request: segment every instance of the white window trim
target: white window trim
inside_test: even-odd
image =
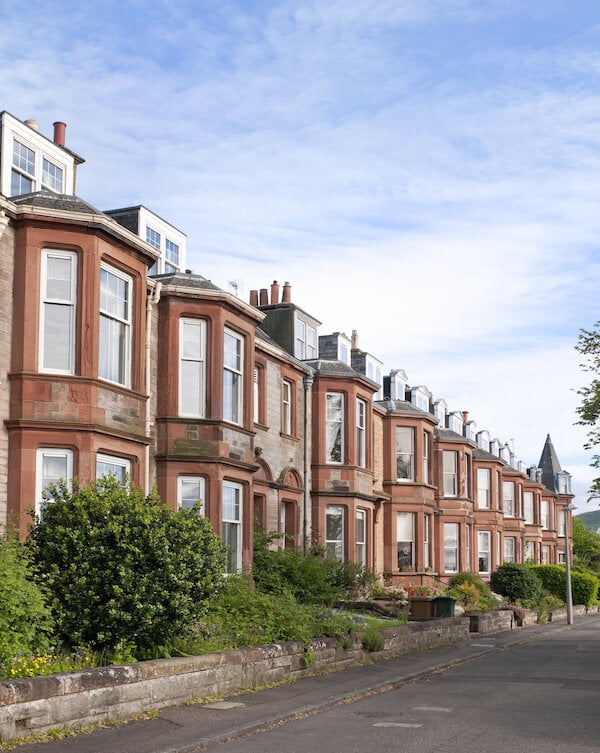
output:
[[[36,516],[41,517],[43,498],[44,487],[42,483],[43,475],[43,462],[45,457],[58,457],[66,459],[66,473],[65,480],[70,491],[72,487],[73,471],[73,450],[65,448],[50,448],[45,447],[36,449],[36,481],[35,504],[35,512]]]
[[[229,481],[223,481],[222,489],[224,494],[224,489],[232,489],[238,494],[238,519],[226,518],[223,512],[221,517],[222,519],[222,526],[228,524],[236,526],[236,545],[234,570],[225,570],[228,574],[241,571],[242,567],[243,524],[243,487],[240,483]],[[222,502],[222,512],[224,509],[224,505]]]
[[[484,509],[486,510],[491,509],[491,473],[489,468],[477,468],[477,505],[478,509]],[[487,486],[483,486],[480,482],[480,478],[485,478],[487,482]],[[482,494],[479,492],[486,492],[485,499],[482,500]]]
[[[448,498],[456,498],[458,495],[458,481],[459,459],[458,452],[453,450],[442,450],[442,467],[443,497]],[[452,471],[446,470],[445,459],[448,458],[453,457],[454,462]],[[446,480],[452,480],[452,492],[446,490]]]
[[[104,316],[111,321],[115,321],[119,322],[125,326],[125,349],[123,369],[125,376],[124,382],[110,379],[99,374],[99,379],[129,388],[131,385],[131,364],[132,360],[131,356],[132,346],[132,310],[134,289],[133,284],[133,277],[106,263],[102,262],[101,269],[119,278],[128,284],[127,308],[126,317],[124,318],[103,311],[100,306],[100,321]],[[99,372],[100,368],[101,355],[99,352]],[[103,346],[99,341],[99,350]]]
[[[457,523],[443,523],[443,555],[444,559],[443,564],[445,573],[455,573],[460,571],[460,525]],[[456,532],[456,545],[451,547],[446,545],[446,532],[450,530],[450,527],[454,527],[451,529]],[[446,566],[446,551],[451,551],[454,553],[456,561],[456,567],[452,569],[448,569]]]
[[[356,533],[355,538],[355,546],[357,559],[357,563],[366,566],[367,564],[367,514],[366,510],[360,508],[355,511],[355,529]],[[363,538],[359,538],[358,534],[359,526],[357,525],[359,520],[362,520]]]
[[[242,426],[244,422],[243,409],[244,379],[244,359],[245,355],[244,348],[245,346],[244,337],[231,329],[224,328],[223,341],[227,335],[231,337],[239,343],[239,369],[225,364],[225,358],[223,362],[223,420],[229,423]],[[225,390],[225,375],[226,371],[239,377],[239,388],[234,402],[232,395],[232,403],[226,407],[231,410],[231,417],[226,417]],[[237,421],[235,417],[237,411]]]
[[[202,514],[205,514],[206,504],[206,480],[203,476],[191,475],[186,475],[182,476],[179,476],[177,480],[177,504],[179,510],[183,508],[183,484],[193,482],[198,484],[200,492],[200,497],[197,499],[202,503],[201,510]]]
[[[288,435],[292,435],[292,404],[293,386],[291,380],[284,379],[282,383],[282,432]]]
[[[346,532],[346,508],[341,505],[327,505],[325,511],[325,542],[326,552],[328,552],[328,545],[330,544],[339,545],[339,556],[336,555],[335,559],[342,562],[345,562],[346,552],[345,540]],[[329,511],[335,511],[341,513],[341,533],[339,539],[327,539],[327,519]]]
[[[356,439],[357,465],[362,468],[366,468],[367,450],[367,403],[363,400],[357,397],[356,402]]]
[[[40,298],[39,335],[39,346],[38,357],[39,371],[43,373],[74,374],[75,370],[77,301],[77,254],[74,252],[50,249],[43,249],[41,260]],[[46,304],[70,306],[69,325],[69,364],[66,369],[50,368],[44,366]],[[63,300],[47,298],[47,270],[49,258],[57,258],[69,260],[71,264],[71,287],[69,300]]]
[[[414,483],[415,479],[415,428],[408,426],[396,426],[396,481],[399,483]],[[409,477],[402,477],[398,475],[398,458],[401,456],[408,458],[409,468]],[[400,452],[398,440],[399,430],[408,437],[410,437],[410,452]]]
[[[416,517],[414,512],[398,512],[396,515],[396,562],[398,569],[406,567],[414,567],[416,554],[415,549],[415,539]],[[400,553],[399,546],[401,543],[410,545],[410,552],[409,561],[400,563]],[[403,552],[404,556],[407,553]]]
[[[200,418],[204,418],[206,410],[206,323],[203,319],[184,318],[180,318],[179,331],[179,377],[178,381],[179,397],[179,405],[178,407],[179,415],[183,417]],[[198,386],[199,412],[191,412],[185,411],[183,403],[186,398],[186,390],[183,383],[183,370],[182,365],[184,361],[199,363],[200,373],[200,383]],[[184,331],[187,326],[198,327],[200,331],[199,346],[200,352],[196,358],[184,356]]]
[[[102,453],[98,453],[96,456],[96,480],[99,480],[106,475],[98,476],[98,463],[104,463],[109,464],[123,469],[124,475],[129,480],[131,476],[131,462],[129,459],[116,456],[109,455]]]
[[[492,556],[491,547],[491,535],[490,531],[478,531],[477,538],[478,572],[482,574],[489,574],[492,568],[492,564],[491,560]],[[483,569],[481,567],[480,561],[482,553],[487,556],[487,568]],[[486,541],[485,546],[482,546],[482,541]]]
[[[326,392],[326,439],[325,443],[326,459],[326,463],[332,465],[343,465],[345,457],[345,441],[346,415],[345,411],[346,407],[345,394],[340,392]],[[332,449],[329,445],[328,429],[331,424],[340,425],[340,460],[331,460]],[[340,421],[334,421],[329,418],[329,397],[338,396],[341,400],[341,417]]]

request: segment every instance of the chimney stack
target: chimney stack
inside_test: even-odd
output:
[[[283,288],[282,297],[282,303],[291,303],[291,286],[290,284],[287,280],[284,284]]]
[[[276,279],[271,286],[271,304],[279,304],[279,291],[280,287]]]
[[[357,330],[352,330],[351,342],[351,346],[352,350],[358,350],[359,348],[359,338]]]
[[[58,121],[54,123],[54,137],[53,139],[54,143],[62,147],[65,147],[65,143],[66,123]]]
[[[258,307],[258,290],[251,290],[250,293],[250,299],[249,301],[251,306]]]
[[[264,306],[268,305],[268,290],[266,289],[260,289],[260,306]]]
[[[469,417],[469,412],[467,411],[462,411],[463,421],[464,424],[466,425],[468,421]]]

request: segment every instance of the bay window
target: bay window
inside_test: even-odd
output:
[[[457,451],[443,451],[443,456],[442,460],[443,464],[443,493],[445,497],[456,497],[458,494],[457,471]]]
[[[509,536],[504,536],[504,562],[513,563],[516,561],[516,541],[515,537]]]
[[[502,485],[503,493],[503,509],[505,517],[515,517],[515,511],[514,482],[506,481]]]
[[[491,501],[490,496],[490,470],[486,468],[477,468],[477,504],[479,509],[490,509],[490,505]]]
[[[535,521],[534,516],[534,497],[533,492],[524,491],[523,496],[523,502],[524,518],[526,523],[530,524],[534,524]]]
[[[445,572],[455,573],[459,571],[459,524],[455,523],[445,523],[443,528],[444,534],[444,568]]]
[[[491,537],[489,531],[478,531],[478,572],[482,574],[489,574],[491,571]]]

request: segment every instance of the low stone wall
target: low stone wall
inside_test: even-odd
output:
[[[509,610],[499,610],[483,613],[469,615],[470,625],[470,632],[479,634],[499,632],[509,630],[513,627],[514,617],[513,612]]]
[[[236,691],[258,687],[274,681],[302,676],[316,670],[353,664],[365,658],[387,658],[414,650],[452,643],[469,638],[469,618],[453,618],[400,626],[383,630],[384,649],[375,653],[367,653],[362,647],[362,634],[355,634],[343,647],[336,639],[323,639],[313,642],[309,655],[300,641],[218,652],[192,657],[146,661],[131,665],[97,668],[50,676],[0,682],[0,740],[4,741],[61,727],[78,727],[108,720],[123,720],[144,712],[199,698],[217,695],[226,696]]]

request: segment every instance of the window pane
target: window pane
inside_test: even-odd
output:
[[[331,463],[343,463],[343,458],[344,401],[342,393],[328,393],[326,396],[326,462]]]
[[[71,356],[74,339],[72,329],[72,306],[46,303],[44,307],[43,362],[43,369],[66,371],[71,370]]]
[[[42,183],[45,187],[62,194],[63,186],[63,170],[55,164],[44,158],[43,161],[43,166]]]
[[[408,480],[414,480],[414,466],[413,462],[414,450],[414,429],[410,427],[397,427],[396,434],[396,438],[397,446],[396,451],[397,479]]]
[[[204,479],[200,477],[183,477],[179,479],[179,495],[178,504],[179,508],[192,509],[196,502],[204,502]]]
[[[328,557],[341,561],[344,559],[344,508],[340,506],[328,506],[326,509],[326,553]]]

